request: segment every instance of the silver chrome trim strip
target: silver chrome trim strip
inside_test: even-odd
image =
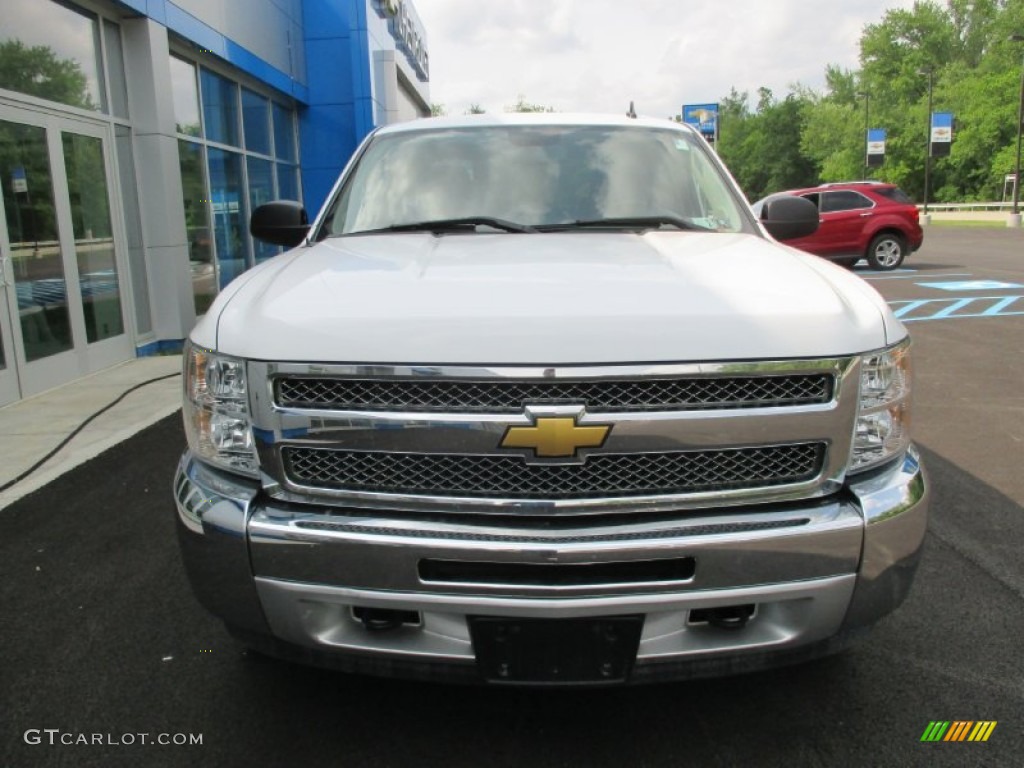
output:
[[[257,450],[264,474],[264,490],[280,501],[369,507],[377,509],[514,514],[584,513],[687,509],[824,497],[839,491],[845,476],[857,406],[860,357],[787,361],[609,366],[497,367],[350,365],[249,362],[250,396]],[[562,500],[552,499],[532,500],[401,494],[311,487],[289,481],[281,457],[281,448],[287,445],[407,453],[504,454],[498,446],[507,427],[532,424],[529,413],[518,414],[365,412],[278,408],[273,401],[273,380],[282,375],[472,378],[477,379],[637,378],[643,376],[694,376],[829,372],[834,377],[833,398],[829,403],[803,406],[684,411],[584,412],[577,424],[610,424],[613,428],[605,445],[584,455],[660,452],[704,448],[737,448],[817,441],[828,443],[824,468],[818,477],[801,483],[746,489],[633,497]]]
[[[856,359],[857,354],[844,357],[769,361],[727,361],[692,363],[657,363],[589,366],[581,365],[559,366],[470,366],[448,365],[294,363],[249,360],[249,364],[263,371],[267,380],[273,377],[292,375],[313,375],[335,377],[370,378],[504,379],[628,379],[648,377],[666,377],[824,373],[840,371]]]
[[[676,591],[719,589],[855,573],[862,552],[863,520],[855,506],[836,502],[770,512],[750,512],[648,523],[626,522],[610,525],[601,521],[548,532],[525,526],[475,525],[320,514],[273,506],[258,509],[249,520],[248,535],[254,573],[264,577],[364,589],[428,593],[439,588],[423,581],[419,569],[420,559],[521,564],[568,565],[694,557],[697,571],[688,583],[672,587]],[[655,592],[666,589],[663,585],[644,583],[560,586],[555,587],[526,583],[501,585],[486,583],[444,584],[443,591],[449,594],[557,596]]]

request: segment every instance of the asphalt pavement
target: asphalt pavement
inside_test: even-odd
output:
[[[192,598],[178,557],[170,483],[184,440],[179,416],[171,415],[0,512],[0,766],[68,765],[425,766],[653,766],[1020,765],[1024,760],[1024,477],[1024,397],[1019,386],[1024,370],[1024,319],[1008,300],[1001,311],[977,317],[961,308],[936,319],[907,320],[915,342],[916,434],[929,467],[933,491],[932,519],[917,582],[906,604],[847,653],[801,666],[723,679],[644,687],[594,690],[530,690],[448,686],[358,677],[282,663],[242,652]],[[932,229],[923,248],[899,273],[860,272],[893,303],[1024,294],[1024,287],[931,288],[921,283],[1024,283],[1024,239],[1019,232]],[[930,720],[997,721],[986,743],[920,742]],[[143,743],[197,738],[202,744]]]

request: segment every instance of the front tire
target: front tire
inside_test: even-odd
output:
[[[904,240],[898,235],[890,233],[883,233],[876,236],[870,243],[866,256],[869,264],[873,269],[887,271],[896,269],[902,264],[907,252]]]

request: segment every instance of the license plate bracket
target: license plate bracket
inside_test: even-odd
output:
[[[643,614],[597,618],[555,619],[469,617],[469,627],[478,668],[486,681],[495,683],[550,684],[620,683],[627,680],[636,657],[644,619]]]

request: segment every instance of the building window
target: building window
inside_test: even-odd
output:
[[[266,155],[271,155],[270,120],[269,100],[266,98],[247,89],[242,89],[242,96],[245,148],[249,151]]]
[[[274,107],[274,119],[275,153],[277,157],[283,160],[294,163],[297,158],[294,125],[294,113],[275,102]]]
[[[201,77],[202,99],[205,136],[210,141],[233,146],[240,146],[238,120],[238,85],[201,67]]]
[[[177,132],[190,136],[201,136],[201,129],[198,90],[195,65],[172,56],[170,60],[173,105]]]
[[[181,173],[183,200],[190,267],[195,309],[198,314],[204,314],[217,294],[216,271],[214,263],[213,242],[206,178],[206,166],[203,156],[203,147],[197,143],[179,139],[179,160]]]
[[[175,119],[177,126],[190,264],[196,312],[203,315],[219,289],[250,267],[280,253],[282,248],[253,240],[248,232],[248,217],[254,208],[273,199],[301,199],[294,110],[252,87],[173,55],[171,66]]]
[[[268,160],[249,155],[247,159],[249,201],[252,209],[275,199],[273,173],[273,164]],[[253,243],[255,260],[258,264],[280,252],[277,247],[254,239]]]
[[[3,0],[0,4],[0,88],[92,111],[107,112],[102,62],[99,20],[94,14],[49,0]]]
[[[71,133],[62,133],[62,140],[71,209],[75,252],[86,325],[87,338],[90,343],[124,334],[120,294],[120,283],[116,259],[102,140],[98,138]]]
[[[110,110],[115,117],[125,119],[129,118],[127,87],[123,48],[119,26],[106,18],[103,22],[103,33],[108,75]]]

